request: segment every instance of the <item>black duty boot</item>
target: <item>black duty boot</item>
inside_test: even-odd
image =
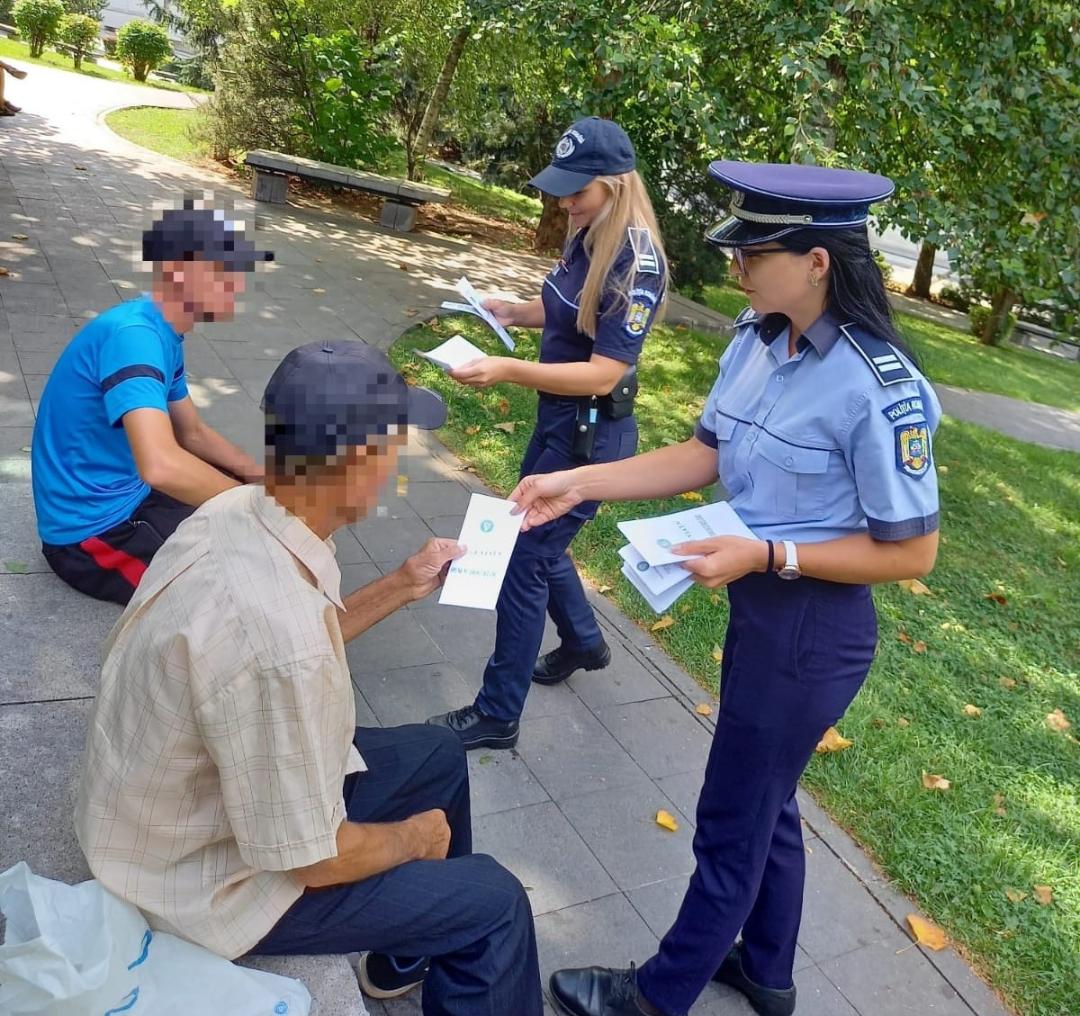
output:
[[[761,1016],[790,1016],[795,1012],[796,996],[796,988],[780,989],[769,988],[757,984],[750,980],[743,971],[740,944],[735,944],[713,976],[712,980],[730,986],[744,995],[755,1012]]]
[[[515,747],[518,739],[519,725],[518,721],[503,721],[486,715],[473,704],[465,707],[429,718],[426,722],[430,725],[442,725],[447,727],[459,737],[466,751],[481,748],[508,749]]]
[[[628,969],[613,969],[598,967],[563,969],[552,974],[549,984],[552,995],[562,1010],[572,1016],[664,1016],[640,995],[637,985],[635,967],[632,963]]]
[[[357,967],[357,975],[361,989],[368,997],[376,999],[390,999],[399,997],[411,991],[423,983],[430,965],[426,958],[413,961],[404,969],[396,958],[388,954],[367,952],[361,954]]]
[[[541,684],[550,685],[564,681],[579,669],[590,671],[606,668],[611,663],[611,652],[606,642],[602,641],[598,646],[586,651],[568,649],[562,645],[538,658],[534,667],[532,681]]]

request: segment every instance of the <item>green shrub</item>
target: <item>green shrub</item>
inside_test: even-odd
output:
[[[981,304],[972,304],[968,311],[970,322],[970,330],[972,335],[981,338],[991,313],[991,308]],[[993,339],[992,344],[996,345],[1003,339],[1011,336],[1017,321],[1016,313],[1010,313],[1003,331]]]
[[[21,35],[29,44],[31,57],[37,58],[41,56],[46,46],[57,40],[60,24],[66,13],[62,0],[19,0],[13,10],[14,19]]]
[[[971,299],[961,288],[951,285],[944,285],[937,294],[937,301],[944,305],[963,312],[968,312],[971,305]]]
[[[116,56],[130,68],[136,80],[142,82],[146,80],[148,73],[166,61],[172,55],[172,47],[165,29],[150,22],[136,19],[123,25],[117,33]]]
[[[893,268],[879,249],[873,249],[873,258],[879,269],[884,283],[888,284],[891,280],[893,273]]]
[[[65,15],[61,20],[58,32],[59,40],[68,45],[76,71],[80,70],[84,56],[93,51],[99,33],[100,23],[90,15],[76,13]]]

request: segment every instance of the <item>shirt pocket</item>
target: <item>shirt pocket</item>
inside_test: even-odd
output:
[[[766,511],[772,510],[778,520],[815,521],[823,519],[827,511],[827,474],[831,452],[827,449],[809,448],[790,443],[763,431],[757,442],[758,461],[751,465],[755,490],[761,498]]]
[[[714,417],[713,430],[717,443],[717,473],[727,498],[735,497],[745,486],[745,480],[736,469],[735,461],[737,446],[735,436],[739,421],[731,417],[725,416],[717,412]]]

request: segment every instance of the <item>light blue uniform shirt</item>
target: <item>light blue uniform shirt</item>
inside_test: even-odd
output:
[[[799,339],[796,355],[788,357],[789,323],[783,315],[758,316],[749,308],[736,319],[736,335],[720,360],[720,371],[695,431],[695,437],[717,450],[719,476],[739,517],[761,537],[814,543],[866,531],[877,540],[895,541],[926,534],[938,529],[938,487],[931,449],[932,435],[941,417],[940,403],[928,381],[893,346],[850,325],[841,325],[825,313]]]

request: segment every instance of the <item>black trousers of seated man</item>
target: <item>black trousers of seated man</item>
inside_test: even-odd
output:
[[[472,853],[468,770],[460,740],[445,727],[409,725],[393,728],[356,728],[355,743],[369,770],[346,777],[344,795],[348,819],[358,822],[394,822],[433,808],[444,809],[452,834],[447,860],[410,862],[356,883],[305,892],[252,952],[267,955],[349,953],[369,950],[392,955],[404,961],[427,956],[432,960],[423,988],[422,1011],[428,1016],[542,1016],[542,996],[532,912],[521,882],[490,857]]]

